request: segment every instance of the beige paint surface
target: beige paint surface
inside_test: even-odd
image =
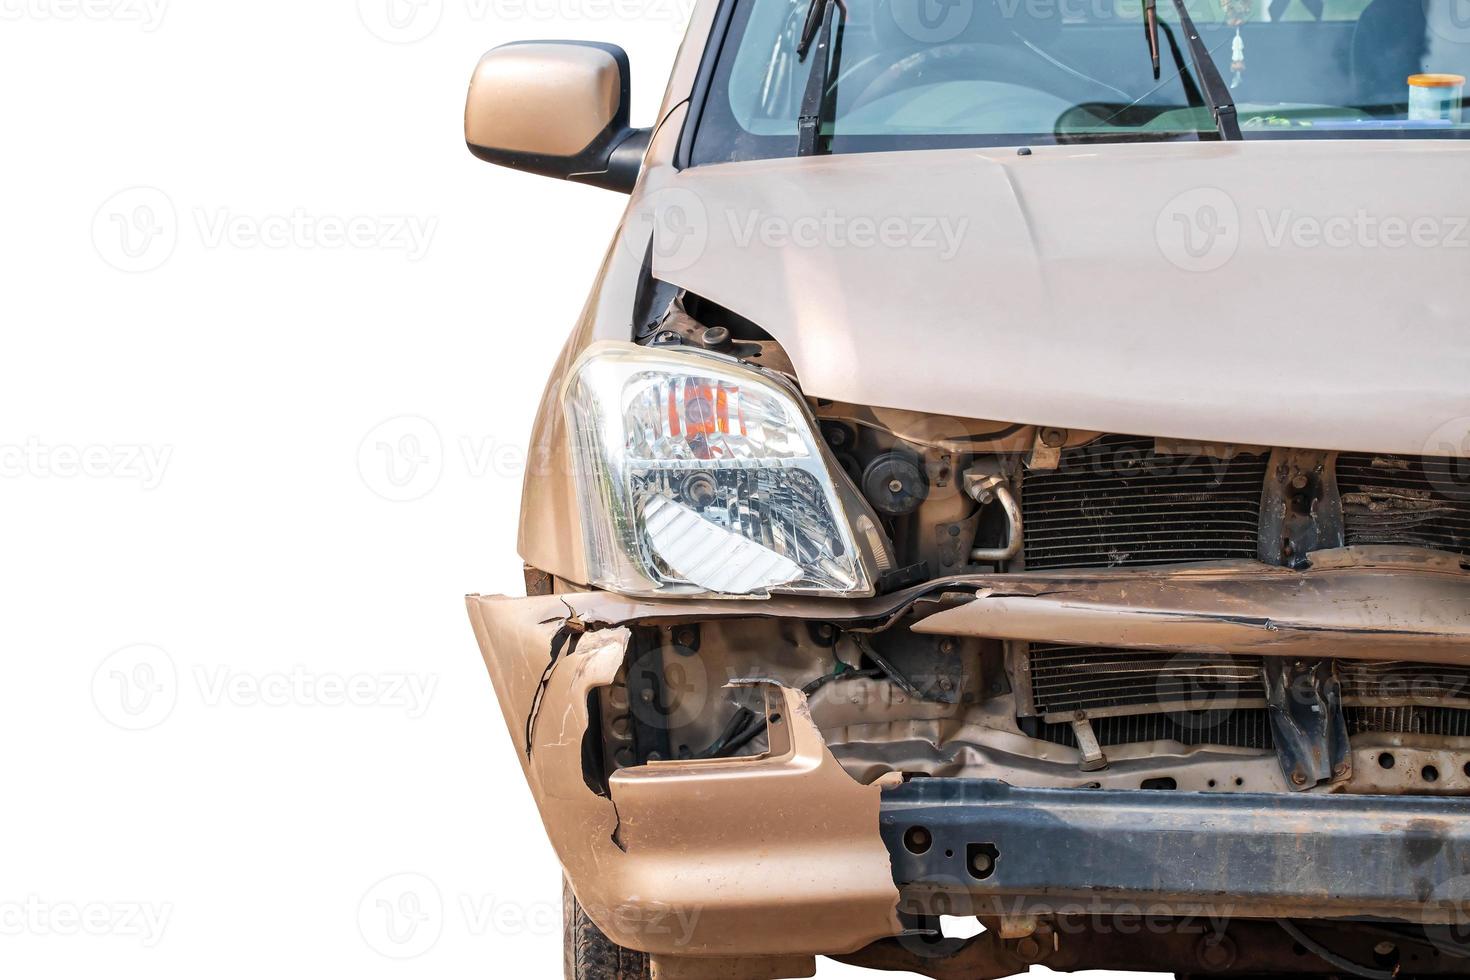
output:
[[[611,800],[594,794],[582,779],[582,738],[588,727],[588,691],[611,684],[624,659],[629,633],[625,628],[591,632],[550,668],[552,638],[573,613],[561,596],[514,599],[472,596],[468,600],[469,614],[509,730],[553,846],[586,913],[615,943],[644,951],[678,956],[791,955],[850,952],[901,931],[888,854],[879,835],[880,787],[856,783],[826,749],[801,692],[786,688],[774,692],[781,721],[771,727],[771,751],[763,756],[651,765],[620,770],[611,777]]]
[[[1084,430],[1287,447],[1449,455],[1470,444],[1470,187],[1470,147],[1460,143],[1382,140],[1037,147],[1029,157],[1007,148],[860,154],[652,170],[631,210],[648,227],[677,229],[678,242],[661,230],[654,264],[658,275],[739,312],[771,332],[790,354],[807,395],[857,404]],[[911,244],[894,247],[840,242],[823,232],[815,246],[791,243],[773,247],[749,229],[790,228],[800,221],[899,222]],[[1443,247],[1394,246],[1421,218],[1430,220]],[[922,230],[947,224],[958,243]],[[1359,214],[1376,230],[1354,231]]]
[[[587,147],[612,120],[617,111],[622,81],[617,61],[608,52],[594,47],[549,43],[521,43],[497,48],[484,55],[473,74],[466,105],[465,134],[469,144],[492,149],[570,157]]]

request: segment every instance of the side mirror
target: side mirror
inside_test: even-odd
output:
[[[629,128],[630,72],[627,54],[615,45],[576,41],[516,42],[491,50],[480,60],[470,84],[465,115],[466,141],[471,152],[484,161],[511,168],[630,193],[636,181],[651,131]]]

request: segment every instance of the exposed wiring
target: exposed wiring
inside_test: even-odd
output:
[[[697,757],[706,759],[739,751],[764,732],[767,727],[767,717],[755,713],[744,707],[739,707],[719,737]],[[884,671],[871,669],[823,675],[803,686],[802,693],[809,697],[829,683],[864,678],[870,679],[884,676]]]
[[[1300,945],[1330,965],[1344,971],[1373,980],[1394,980],[1398,974],[1397,965],[1391,970],[1380,970],[1362,966],[1333,953],[1307,935],[1293,922],[1285,918],[1277,920],[1278,925]]]
[[[732,754],[743,748],[760,735],[764,733],[767,727],[767,720],[766,716],[760,716],[742,732],[724,747],[725,752]]]
[[[741,705],[734,713],[720,734],[707,748],[696,754],[695,758],[706,759],[715,757],[727,749],[731,740],[747,726],[756,717],[754,713]]]

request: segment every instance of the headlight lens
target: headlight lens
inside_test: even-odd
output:
[[[700,595],[761,597],[773,592],[837,595],[872,594],[871,564],[881,569],[888,563],[876,525],[868,513],[857,513],[855,526],[804,406],[781,381],[724,358],[697,351],[600,345],[589,350],[573,370],[564,395],[574,454],[591,584],[630,595]]]

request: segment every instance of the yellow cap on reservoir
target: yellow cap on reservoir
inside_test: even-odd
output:
[[[1427,73],[1411,75],[1408,79],[1408,84],[1415,87],[1428,88],[1446,88],[1462,86],[1466,83],[1466,77],[1462,75],[1450,74]]]

